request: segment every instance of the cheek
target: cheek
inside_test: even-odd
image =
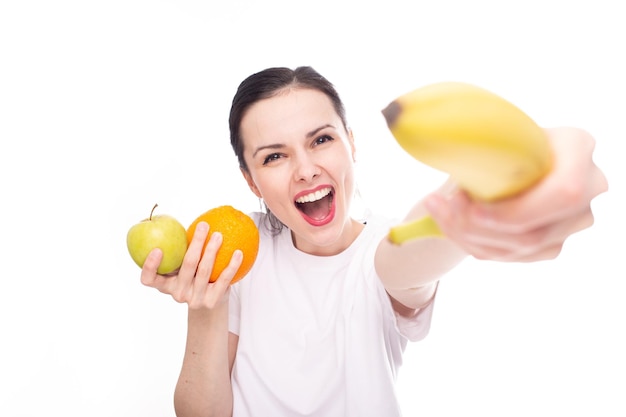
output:
[[[332,167],[328,166],[331,177],[337,184],[340,188],[340,194],[335,196],[344,201],[344,203],[348,203],[354,194],[356,186],[355,176],[355,172],[353,164],[347,160],[343,159],[334,163]]]
[[[266,202],[271,201],[276,198],[276,196],[280,195],[281,191],[284,186],[287,177],[283,174],[282,176],[277,170],[269,170],[261,175],[255,175],[255,185],[260,195]]]
[[[335,172],[339,172],[347,182],[354,182],[355,173],[354,164],[350,158],[343,158],[335,163]],[[347,187],[350,184],[346,184]]]
[[[346,173],[345,181],[345,185],[347,192],[347,198],[349,198],[354,194],[356,186],[356,182],[354,172],[355,171],[351,170],[350,171]]]

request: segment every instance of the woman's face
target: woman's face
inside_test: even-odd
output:
[[[361,226],[349,218],[349,209],[355,186],[353,162],[354,150],[353,138],[345,129],[330,100],[324,93],[313,89],[286,89],[275,96],[255,103],[246,112],[241,123],[241,134],[244,145],[244,156],[249,172],[243,173],[252,191],[265,202],[274,215],[292,230],[295,247],[305,252],[318,255],[331,255],[341,252],[357,237]]]

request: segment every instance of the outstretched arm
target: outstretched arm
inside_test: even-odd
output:
[[[465,256],[470,255],[478,259],[514,262],[530,262],[555,258],[559,254],[566,239],[573,234],[593,225],[591,202],[594,198],[608,189],[607,180],[592,158],[596,141],[587,132],[572,128],[546,129],[555,155],[553,171],[538,184],[523,194],[495,203],[482,203],[472,200],[463,192],[447,185],[418,203],[408,215],[407,220],[419,218],[428,211],[447,238],[426,238],[407,242],[402,245],[395,245],[386,239],[380,242],[376,255],[376,267],[386,289],[393,298],[409,308],[418,308],[426,304],[434,293],[435,284],[440,277],[459,263]]]

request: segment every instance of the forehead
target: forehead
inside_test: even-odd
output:
[[[274,140],[284,136],[300,135],[325,124],[330,124],[338,129],[341,125],[341,121],[335,110],[330,98],[320,91],[312,89],[305,89],[293,88],[287,89],[272,97],[255,102],[246,112],[241,123],[241,132],[245,142],[268,137]]]

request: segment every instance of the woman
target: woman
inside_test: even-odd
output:
[[[340,99],[332,84],[308,66],[295,69],[271,68],[252,75],[242,82],[232,102],[230,118],[231,143],[240,163],[241,171],[252,192],[266,204],[266,213],[253,213],[262,235],[258,259],[246,279],[228,286],[241,261],[241,252],[235,252],[230,264],[214,284],[207,283],[222,236],[213,234],[203,257],[199,256],[209,228],[205,223],[198,227],[178,275],[165,277],[155,274],[162,255],[158,249],[152,252],[142,270],[142,282],[188,304],[188,331],[186,351],[175,395],[176,413],[181,416],[397,416],[401,414],[394,393],[395,376],[407,341],[418,341],[427,334],[439,278],[469,255],[482,259],[509,261],[537,261],[556,257],[567,237],[593,224],[590,200],[607,189],[606,179],[592,161],[594,141],[586,132],[568,128],[547,130],[556,155],[554,170],[543,182],[522,196],[488,205],[471,201],[451,183],[416,204],[406,216],[406,221],[430,213],[448,238],[418,239],[400,246],[391,244],[386,238],[391,222],[373,215],[363,221],[350,217],[350,207],[355,191],[354,165],[355,142]]]

